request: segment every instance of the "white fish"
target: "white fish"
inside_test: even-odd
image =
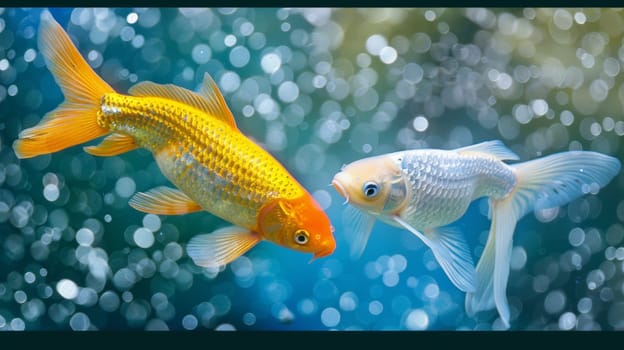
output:
[[[508,165],[501,160],[517,160],[518,156],[498,141],[489,141],[453,150],[422,149],[399,152],[362,159],[347,165],[334,177],[332,184],[351,206],[345,211],[352,256],[357,258],[363,251],[376,219],[408,230],[421,239],[432,251],[437,261],[450,279],[459,289],[466,292],[466,309],[469,315],[496,307],[503,323],[508,327],[510,315],[506,294],[506,287],[509,274],[513,232],[517,221],[531,210],[557,207],[606,185],[620,170],[620,160],[597,152],[581,151],[563,152],[526,162]],[[461,233],[444,226],[452,223],[463,215],[472,201],[481,197],[489,197],[490,213],[492,222],[487,243],[475,271],[468,246]]]

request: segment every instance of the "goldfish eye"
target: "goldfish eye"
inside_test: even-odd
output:
[[[367,198],[371,198],[375,197],[378,193],[378,184],[374,182],[367,182],[363,185],[362,189],[364,194]]]
[[[295,232],[294,237],[295,243],[302,245],[306,244],[308,242],[309,238],[309,233],[305,230],[300,229]]]

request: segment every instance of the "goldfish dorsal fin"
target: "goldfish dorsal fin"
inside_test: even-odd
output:
[[[259,235],[246,229],[235,226],[229,226],[215,231],[209,234],[203,234],[195,236],[191,239],[187,245],[187,253],[198,266],[207,267],[216,267],[229,263],[242,255],[258,243],[261,239]]]
[[[129,94],[140,97],[158,97],[175,101],[185,104],[200,110],[211,116],[221,120],[235,129],[236,126],[232,115],[215,85],[214,89],[219,93],[220,101],[223,101],[223,108],[218,103],[219,98],[207,98],[203,92],[200,94],[172,84],[159,84],[148,81],[137,83],[129,90]],[[202,87],[202,91],[206,88]],[[203,85],[206,85],[205,80]]]
[[[487,154],[494,157],[499,160],[518,160],[519,158],[515,153],[508,148],[499,140],[494,140],[492,141],[488,141],[460,148],[455,150],[456,152],[461,153],[467,153],[471,152]]]
[[[84,147],[84,150],[88,153],[92,155],[99,156],[114,156],[137,149],[139,147],[136,143],[135,139],[131,136],[117,133],[113,133],[105,138],[99,145],[93,146]]]
[[[234,128],[236,128],[236,122],[217,85],[209,74],[205,72],[203,82],[199,94],[206,100],[207,100],[210,107],[210,113],[218,117],[223,120]]]
[[[170,215],[177,215],[195,212],[202,210],[202,207],[182,192],[178,190],[163,186],[160,186],[152,189],[145,193],[141,192],[134,195],[129,201],[129,205],[139,211],[153,214]]]

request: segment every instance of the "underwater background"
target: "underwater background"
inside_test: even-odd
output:
[[[206,212],[177,216],[159,216],[136,211],[126,204],[134,193],[167,183],[148,151],[140,150],[109,158],[94,157],[75,147],[50,155],[18,161],[11,146],[20,131],[33,125],[62,101],[61,92],[37,51],[37,29],[42,9],[0,8],[0,330],[169,330],[503,330],[495,310],[468,317],[464,309],[464,295],[451,284],[424,243],[406,231],[377,222],[362,258],[351,261],[343,232],[343,200],[328,184],[342,165],[364,157],[411,148],[454,148],[499,138],[524,160],[567,150],[593,150],[623,159],[624,112],[624,13],[621,9],[487,8],[420,9],[232,8],[75,8],[50,9],[97,73],[122,94],[138,81],[169,83],[195,90],[207,71],[220,87],[241,131],[270,151],[308,189],[327,212],[336,229],[337,249],[333,255],[308,263],[311,256],[263,242],[224,268],[206,269],[195,266],[185,253],[185,245],[194,234],[210,232],[228,224]],[[624,330],[624,176],[620,173],[610,184],[563,207],[531,213],[519,221],[515,231],[508,290],[512,330]],[[477,200],[456,224],[465,234],[477,262],[489,231],[487,200]]]

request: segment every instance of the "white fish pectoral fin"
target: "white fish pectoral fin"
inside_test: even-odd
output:
[[[345,225],[345,236],[350,245],[350,257],[354,260],[358,259],[362,254],[367,244],[375,222],[375,217],[360,210],[350,205],[343,211],[343,221]]]
[[[187,253],[196,265],[204,267],[216,267],[227,264],[239,257],[258,243],[262,239],[256,234],[246,229],[235,226],[230,226],[215,231],[209,234],[202,234],[194,236],[189,242],[186,247]]]
[[[515,153],[508,148],[499,140],[494,140],[492,141],[488,141],[456,149],[455,151],[459,153],[470,152],[482,153],[490,155],[494,157],[499,160],[518,160],[519,158]]]
[[[465,292],[470,292],[475,290],[475,270],[473,261],[467,243],[463,238],[462,233],[455,229],[446,227],[437,229],[425,234],[418,231],[402,219],[395,216],[394,220],[422,240],[432,251],[437,261],[451,281],[457,288]]]
[[[201,211],[202,207],[182,192],[178,190],[164,186],[160,186],[152,189],[145,193],[141,192],[134,195],[129,201],[129,205],[139,211],[153,214],[168,215],[178,215]]]

